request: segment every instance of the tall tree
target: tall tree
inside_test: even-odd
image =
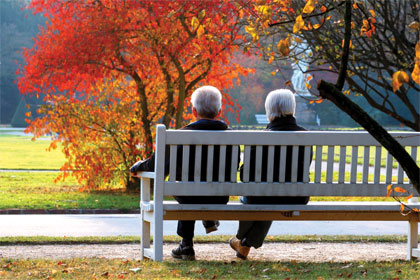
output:
[[[181,127],[188,97],[194,88],[203,83],[226,89],[233,84],[231,80],[251,71],[229,61],[236,48],[236,41],[240,39],[237,9],[228,1],[183,1],[89,0],[65,2],[60,0],[45,1],[33,0],[29,7],[37,13],[43,13],[48,20],[47,25],[36,38],[34,47],[24,51],[25,65],[20,69],[19,87],[22,94],[34,94],[49,102],[41,110],[42,117],[35,119],[28,128],[37,137],[46,133],[55,133],[51,148],[56,147],[56,141],[62,141],[67,160],[61,170],[71,171],[90,188],[101,186],[120,177],[128,186],[130,181],[128,167],[140,157],[148,156],[153,149],[153,125],[161,121],[168,126]],[[225,105],[234,105],[229,96],[224,94]],[[68,172],[61,175],[66,178]]]
[[[265,51],[271,51],[269,61],[273,61],[276,55],[275,46],[281,56],[285,57],[294,52],[294,47],[306,38],[304,34],[314,32],[321,32],[320,36],[329,37],[325,35],[332,30],[327,27],[326,22],[331,21],[337,28],[341,44],[332,46],[337,49],[337,55],[331,58],[336,66],[338,75],[335,85],[321,80],[318,85],[319,94],[323,98],[328,99],[344,111],[363,127],[388,150],[401,165],[413,184],[415,189],[420,193],[420,169],[404,148],[381,126],[348,98],[342,93],[346,80],[350,84],[349,78],[353,74],[349,68],[352,52],[352,40],[356,40],[359,36],[364,43],[369,45],[368,39],[378,32],[376,24],[377,20],[376,9],[382,5],[349,0],[339,1],[319,1],[309,0],[305,1],[273,0],[259,1],[255,3],[238,0],[241,5],[249,11],[247,31],[250,35],[251,40],[254,44],[258,43],[260,36],[275,37],[270,29],[288,24],[292,24],[291,32],[287,33],[283,38],[276,38],[278,44],[269,46],[256,46]],[[420,84],[420,41],[416,38],[406,54],[412,58],[401,64],[402,70],[392,66],[386,70],[391,80],[394,93],[401,89],[401,86],[408,84],[417,89]],[[361,22],[353,22],[353,15],[361,10],[364,18]],[[419,21],[414,21],[409,26],[418,33]],[[320,45],[323,41],[313,45],[316,49],[325,48],[330,50],[330,46]],[[412,9],[419,10],[418,2],[409,1]],[[393,34],[388,31],[388,26],[384,24],[381,28],[383,28],[383,34]],[[405,32],[394,40],[404,40]],[[418,108],[415,103],[411,105],[415,108],[418,116]],[[414,116],[413,123],[416,130],[417,124]],[[399,56],[399,50],[391,50]],[[351,34],[354,29],[358,30],[356,34]],[[398,14],[400,11],[393,10],[392,13]],[[386,97],[382,103],[386,107]],[[411,72],[411,80],[409,76],[407,71]],[[374,62],[369,62],[373,65],[378,65]],[[383,57],[391,54],[382,54]]]

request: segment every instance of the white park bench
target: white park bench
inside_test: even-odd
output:
[[[155,172],[138,172],[141,182],[141,258],[148,258],[159,261],[163,260],[163,220],[273,220],[360,221],[408,221],[408,259],[420,256],[418,226],[420,219],[419,213],[412,212],[407,215],[401,215],[399,202],[315,202],[311,201],[306,205],[244,205],[238,202],[230,202],[226,205],[204,204],[179,204],[175,201],[164,199],[173,196],[193,195],[208,196],[296,196],[387,197],[387,185],[400,186],[408,192],[392,194],[396,196],[414,195],[405,206],[419,209],[418,194],[412,186],[400,166],[391,166],[397,162],[373,137],[366,132],[330,132],[308,131],[293,132],[243,131],[204,131],[166,130],[165,126],[158,124],[156,133]],[[267,182],[258,182],[261,177],[261,155],[262,145],[269,145],[268,166],[272,166],[274,145],[281,145],[281,151],[285,151],[287,145],[294,145],[293,152],[292,166],[297,166],[298,145],[305,146],[305,157],[304,182],[297,182],[297,168],[293,169],[291,182],[284,183],[272,182],[273,172],[268,171]],[[237,155],[241,152],[238,145],[245,146],[241,161],[244,165],[244,183],[237,179],[237,169],[232,168],[231,181],[225,182],[224,172],[219,172],[219,178],[211,179],[213,164],[207,164],[207,182],[200,182],[201,145],[208,145],[208,163],[213,161],[214,145],[220,145],[220,171],[225,170],[224,161],[226,154],[226,145],[233,145],[232,167],[237,167]],[[406,147],[416,161],[418,147],[420,143],[420,133],[412,132],[391,133],[402,145]],[[194,182],[188,181],[189,151],[190,144],[196,146]],[[177,145],[183,145],[182,180],[175,181]],[[255,182],[249,182],[250,150],[251,145],[256,145],[256,159]],[[165,181],[164,167],[165,163],[165,148],[170,145],[170,175]],[[281,152],[279,173],[280,182],[284,180],[285,153]],[[310,167],[309,150],[312,146],[314,150],[314,158]],[[284,214],[285,210],[294,214],[290,217]],[[338,162],[334,162],[334,154],[338,155]],[[381,159],[387,163],[381,168]],[[369,157],[374,155],[369,167]],[[322,150],[324,146],[324,159],[322,159]],[[153,200],[151,200],[151,190],[153,190]],[[151,179],[155,180],[151,188]],[[153,246],[150,238],[153,234]],[[346,157],[351,161],[346,164]]]

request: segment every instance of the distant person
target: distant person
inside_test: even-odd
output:
[[[289,89],[279,89],[269,93],[265,102],[266,115],[270,122],[267,126],[267,130],[274,131],[302,131],[307,130],[296,124],[296,120],[294,116],[295,112],[296,103],[294,94]],[[232,249],[236,250],[236,256],[242,259],[246,259],[250,251],[251,247],[257,248],[261,247],[273,221],[240,221],[236,236],[231,238],[229,242]],[[240,201],[245,204],[307,204],[310,197],[289,197],[255,196],[251,197],[241,197]],[[292,166],[292,146],[287,146],[286,153],[285,182],[291,182]],[[276,146],[274,152],[273,182],[279,182],[280,154],[280,146]],[[304,147],[300,145],[299,149],[298,160],[297,181],[302,183],[304,170]],[[268,146],[263,147],[261,181],[267,181],[267,176]],[[255,172],[256,150],[255,146],[251,148],[250,168],[249,181],[255,181]],[[243,164],[240,169],[240,177],[243,182]],[[291,215],[287,211],[285,215]],[[310,157],[312,160],[312,149]]]
[[[196,121],[180,129],[183,130],[225,130],[229,129],[226,123],[217,119],[221,112],[222,95],[218,89],[212,86],[203,86],[194,91],[191,97],[192,111]],[[178,248],[172,250],[172,257],[185,260],[195,260],[195,252],[193,248],[193,243],[195,220],[190,221],[178,221],[177,234],[183,238]],[[186,204],[225,204],[229,201],[229,196],[174,196],[179,203]],[[149,159],[135,163],[131,168],[131,172],[134,176],[139,171],[154,171],[155,155],[152,155]],[[201,181],[206,181],[208,147],[204,144],[202,148],[201,165]],[[213,165],[213,181],[218,181],[219,167],[219,160],[220,146],[214,146]],[[225,175],[226,181],[230,181],[232,153],[232,147],[228,145],[226,150]],[[190,146],[188,181],[194,181],[195,146]],[[176,180],[181,180],[182,154],[182,146],[178,146],[177,153],[177,157]],[[202,221],[207,233],[217,230],[220,221]],[[165,169],[165,174],[169,175],[169,150],[167,146],[166,150]]]

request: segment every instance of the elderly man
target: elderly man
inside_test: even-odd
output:
[[[203,86],[194,91],[191,97],[192,111],[196,121],[180,129],[187,130],[225,130],[229,129],[225,123],[217,119],[221,112],[221,106],[222,96],[220,92],[217,88],[210,86]],[[183,238],[178,248],[172,250],[172,257],[185,260],[195,260],[195,252],[193,248],[193,242],[195,221],[178,221],[177,234]],[[229,196],[178,196],[174,198],[180,203],[185,204],[225,204],[229,201]],[[154,156],[144,161],[140,161],[136,163],[131,167],[131,171],[134,176],[137,171],[154,171]],[[220,147],[215,145],[213,159],[213,180],[217,181],[219,170],[219,157]],[[203,145],[202,149],[201,180],[206,182],[207,165],[207,157],[208,147]],[[195,147],[190,147],[190,156],[189,161],[190,163],[188,175],[189,181],[194,181],[194,169]],[[230,171],[232,151],[232,147],[228,146],[226,152],[226,164],[225,177],[228,182],[230,179]],[[217,230],[219,223],[218,221],[202,221],[207,233]],[[177,167],[182,166],[182,146],[178,146],[177,153]],[[169,150],[167,147],[166,151],[165,170],[165,174],[169,174]],[[176,176],[177,180],[181,180],[181,168],[177,168]]]
[[[281,89],[270,92],[267,97],[265,103],[266,115],[270,122],[267,126],[267,130],[274,131],[301,131],[306,129],[297,125],[294,117],[296,104],[294,93],[287,89]],[[246,259],[251,247],[257,248],[261,247],[273,221],[240,221],[238,230],[236,236],[230,239],[229,244],[236,252],[236,256],[243,259]],[[307,204],[310,197],[241,197],[241,202],[245,204]],[[285,182],[291,182],[292,166],[292,146],[286,148],[286,159]],[[279,181],[280,148],[278,145],[274,151],[273,182]],[[303,181],[304,147],[299,147],[297,177],[297,181]],[[262,172],[261,181],[267,181],[267,172],[268,148],[264,146],[262,160]],[[250,169],[250,181],[255,181],[255,170],[256,150],[254,146],[251,148]],[[240,173],[242,181],[243,170],[243,166],[241,166]],[[312,150],[310,159],[312,159]]]

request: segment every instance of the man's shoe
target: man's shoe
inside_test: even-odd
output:
[[[236,256],[244,260],[246,260],[250,250],[250,247],[244,246],[241,245],[241,240],[235,237],[232,237],[229,241],[229,243],[232,249],[236,251]]]
[[[208,234],[212,232],[217,231],[220,224],[220,222],[219,221],[215,221],[215,224],[213,226],[206,228],[205,227],[206,233],[207,234]]]
[[[172,257],[177,258],[175,259],[190,260],[195,260],[195,253],[193,247],[187,246],[184,247],[180,244],[178,248],[172,250],[172,254],[171,252]]]

